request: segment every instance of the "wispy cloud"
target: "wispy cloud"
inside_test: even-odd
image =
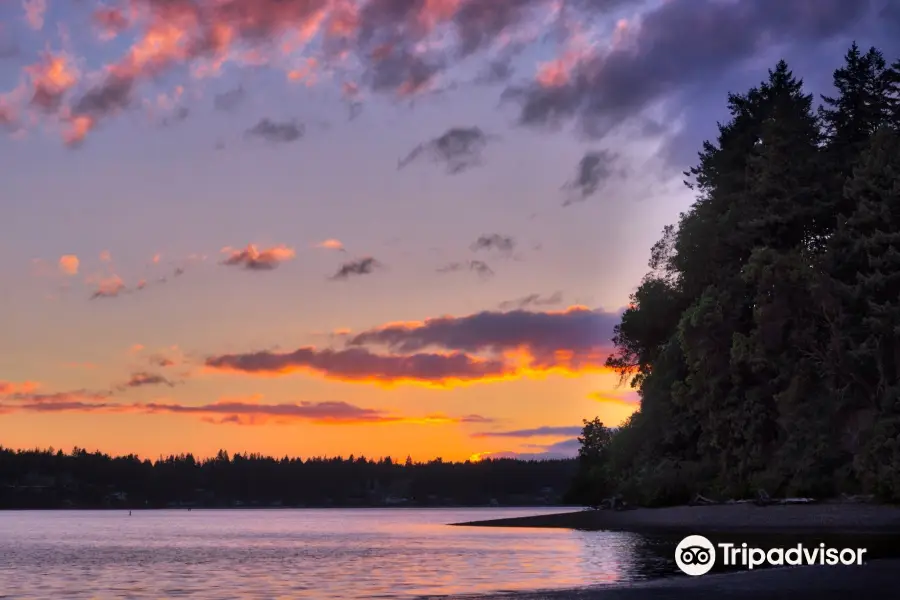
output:
[[[482,279],[488,279],[494,276],[494,272],[486,262],[479,260],[471,260],[463,262],[452,262],[437,268],[437,273],[451,273],[463,271],[470,271],[475,273]]]
[[[482,235],[470,246],[471,250],[475,252],[483,250],[495,250],[503,254],[509,254],[513,252],[516,246],[516,242],[514,238],[496,233]]]
[[[620,158],[619,155],[608,150],[587,152],[579,162],[575,177],[564,184],[563,189],[570,193],[562,205],[567,206],[586,199],[596,193],[608,179],[618,174],[624,176],[624,171],[616,166]]]
[[[345,280],[353,276],[361,276],[371,274],[377,269],[381,267],[381,263],[374,258],[370,257],[365,257],[360,259],[350,261],[342,264],[334,275],[330,276],[332,280]]]
[[[472,437],[481,438],[490,438],[494,437],[507,438],[560,437],[561,436],[568,437],[580,435],[582,428],[579,426],[565,427],[567,426],[543,426],[538,428],[499,431],[487,431],[474,433]]]
[[[456,417],[438,413],[419,416],[408,416],[389,411],[362,407],[339,401],[282,403],[264,403],[261,396],[234,399],[224,398],[216,402],[205,404],[190,404],[155,402],[149,403],[117,403],[105,396],[78,392],[62,392],[55,394],[20,394],[0,398],[0,415],[16,412],[45,413],[102,413],[119,414],[134,413],[150,415],[168,414],[196,416],[209,423],[246,425],[285,424],[304,422],[321,425],[406,424],[427,425],[446,425],[491,422],[488,418],[477,415],[468,415]]]
[[[402,168],[422,157],[426,157],[434,161],[445,165],[448,173],[456,174],[483,163],[483,153],[487,146],[490,137],[478,127],[456,127],[448,130],[440,136],[417,146],[398,162],[398,167]]]
[[[294,142],[302,138],[305,133],[305,126],[297,121],[274,122],[266,117],[245,132],[246,137],[258,138],[271,143],[289,143]]]
[[[523,309],[531,307],[539,307],[560,305],[563,301],[563,294],[558,291],[547,297],[537,293],[527,295],[514,300],[510,300],[502,302],[497,307],[502,310],[515,309]]]
[[[245,89],[242,85],[235,88],[215,95],[214,98],[214,106],[218,111],[231,112],[235,110],[244,102],[246,95]]]

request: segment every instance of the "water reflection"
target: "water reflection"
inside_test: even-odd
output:
[[[0,512],[0,589],[5,598],[270,598],[395,598],[573,587],[634,581],[675,573],[673,551],[678,539],[622,533],[559,530],[449,527],[446,523],[532,514],[540,509],[377,509],[363,510],[135,511],[132,517],[116,512]]]

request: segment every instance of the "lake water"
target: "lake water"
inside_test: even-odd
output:
[[[318,599],[397,598],[559,588],[633,581],[675,572],[670,545],[635,534],[542,529],[451,527],[447,523],[554,512],[561,509],[496,509],[208,510],[134,511],[130,518],[127,511],[44,511],[0,512],[0,598],[89,598],[93,600],[117,598],[277,599],[312,598]]]

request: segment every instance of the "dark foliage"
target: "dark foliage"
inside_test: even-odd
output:
[[[761,488],[771,495],[837,496],[842,493],[872,493],[887,501],[900,501],[900,60],[890,66],[876,48],[863,53],[855,43],[834,75],[835,95],[823,96],[820,108],[782,60],[757,87],[728,97],[731,120],[719,126],[718,139],[704,143],[697,166],[685,173],[698,198],[651,250],[650,271],[636,292],[615,333],[616,352],[607,363],[641,393],[641,410],[610,436],[603,458],[580,470],[572,489],[573,497],[591,504],[602,494],[621,493],[632,503],[655,505],[683,503],[698,493],[722,499],[750,496]],[[585,439],[595,426],[586,421]]]
[[[527,505],[558,504],[576,469],[576,460],[527,461],[508,459],[488,459],[476,462],[452,463],[438,459],[427,463],[393,462],[389,457],[377,461],[364,458],[275,458],[252,454],[230,456],[223,450],[213,459],[197,460],[191,455],[170,456],[153,462],[132,456],[113,457],[76,448],[70,453],[50,450],[16,451],[0,447],[0,508],[131,508],[185,506],[208,507],[259,506],[375,506],[398,505],[427,506],[454,505]]]

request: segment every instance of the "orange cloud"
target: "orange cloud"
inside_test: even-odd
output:
[[[305,347],[286,353],[268,352],[264,351],[247,354],[212,356],[205,361],[206,368],[213,372],[226,372],[262,376],[276,376],[300,373],[318,374],[326,378],[350,382],[378,384],[388,386],[403,383],[415,383],[445,387],[470,381],[502,378],[511,373],[510,369],[500,361],[482,359],[461,353],[425,353],[395,356],[374,354],[365,349],[353,348],[340,350]]]
[[[359,333],[348,341],[348,346],[383,346],[395,352],[417,352],[427,348],[474,353],[485,352],[519,359],[534,368],[550,367],[563,365],[575,369],[601,366],[612,349],[611,339],[614,326],[620,321],[619,313],[594,310],[581,306],[574,306],[561,311],[535,311],[517,310],[501,312],[486,311],[462,317],[445,316],[412,323],[394,323]]]
[[[92,84],[60,112],[66,126],[62,134],[69,145],[78,145],[101,121],[121,113],[135,101],[142,85],[178,69],[200,78],[220,73],[224,64],[263,65],[284,69],[290,79],[314,85],[320,73],[340,73],[342,82],[349,67],[355,67],[372,91],[403,97],[433,89],[442,72],[476,52],[535,39],[536,11],[559,13],[558,2],[551,0],[492,0],[488,2],[460,0],[419,0],[412,2],[341,0],[129,0],[107,4],[91,9],[91,23],[102,41],[131,35],[121,56],[93,71]],[[24,0],[29,21],[34,27],[42,26],[46,0]],[[358,96],[358,84],[352,83],[354,97]],[[518,35],[523,28],[528,35]]]
[[[76,255],[64,255],[59,258],[58,264],[59,270],[64,274],[72,276],[77,275],[80,261]]]
[[[299,373],[310,373],[341,381],[382,385],[417,384],[443,388],[468,384],[524,378],[543,378],[550,374],[577,376],[586,373],[607,371],[605,361],[611,350],[610,337],[619,315],[580,307],[573,307],[564,311],[532,312],[522,310],[502,312],[487,311],[464,317],[442,317],[421,322],[393,323],[351,336],[343,349],[303,347],[291,352],[264,351],[207,357],[205,364],[206,370],[261,376],[277,376]],[[364,346],[383,346],[389,353],[377,353]]]
[[[33,393],[37,389],[39,388],[39,383],[28,381],[16,383],[8,381],[0,380],[0,395],[25,394]]]
[[[295,257],[295,251],[291,248],[284,245],[279,245],[271,248],[259,250],[255,245],[251,244],[241,251],[228,247],[222,249],[222,253],[227,254],[227,258],[223,260],[221,264],[232,266],[241,266],[249,270],[273,270],[280,264]]]
[[[78,83],[79,73],[72,61],[67,55],[45,52],[38,63],[25,67],[25,72],[30,76],[32,91],[31,104],[46,112],[55,112],[60,108],[63,96]]]
[[[99,257],[101,262],[111,262],[112,259],[111,254],[109,250],[105,250],[100,253]]]
[[[102,394],[93,394],[81,391],[39,395],[22,391],[0,403],[0,415],[15,412],[52,413],[57,412],[167,414],[190,415],[199,416],[205,421],[218,424],[260,425],[272,422],[278,424],[305,422],[322,425],[379,424],[406,424],[437,425],[490,422],[487,418],[476,415],[453,417],[441,414],[434,414],[421,417],[405,416],[378,409],[365,408],[344,402],[306,402],[271,404],[262,402],[260,395],[244,398],[233,399],[225,398],[209,404],[191,405],[172,403],[116,403],[108,401],[107,396]]]
[[[111,298],[116,297],[126,291],[126,287],[122,279],[117,275],[113,275],[97,277],[91,280],[95,285],[95,291],[91,294],[91,299],[104,298]]]
[[[314,58],[305,58],[303,63],[300,67],[293,69],[288,72],[287,76],[290,81],[302,82],[309,86],[316,84],[316,75],[315,70],[318,65],[318,61]]]
[[[598,402],[626,406],[636,409],[640,407],[640,394],[636,391],[630,391],[620,392],[609,391],[605,392],[596,392],[589,394],[589,398]]]
[[[333,239],[327,239],[321,242],[316,245],[317,248],[328,249],[342,251],[345,249],[343,243],[339,240],[331,238]]]

